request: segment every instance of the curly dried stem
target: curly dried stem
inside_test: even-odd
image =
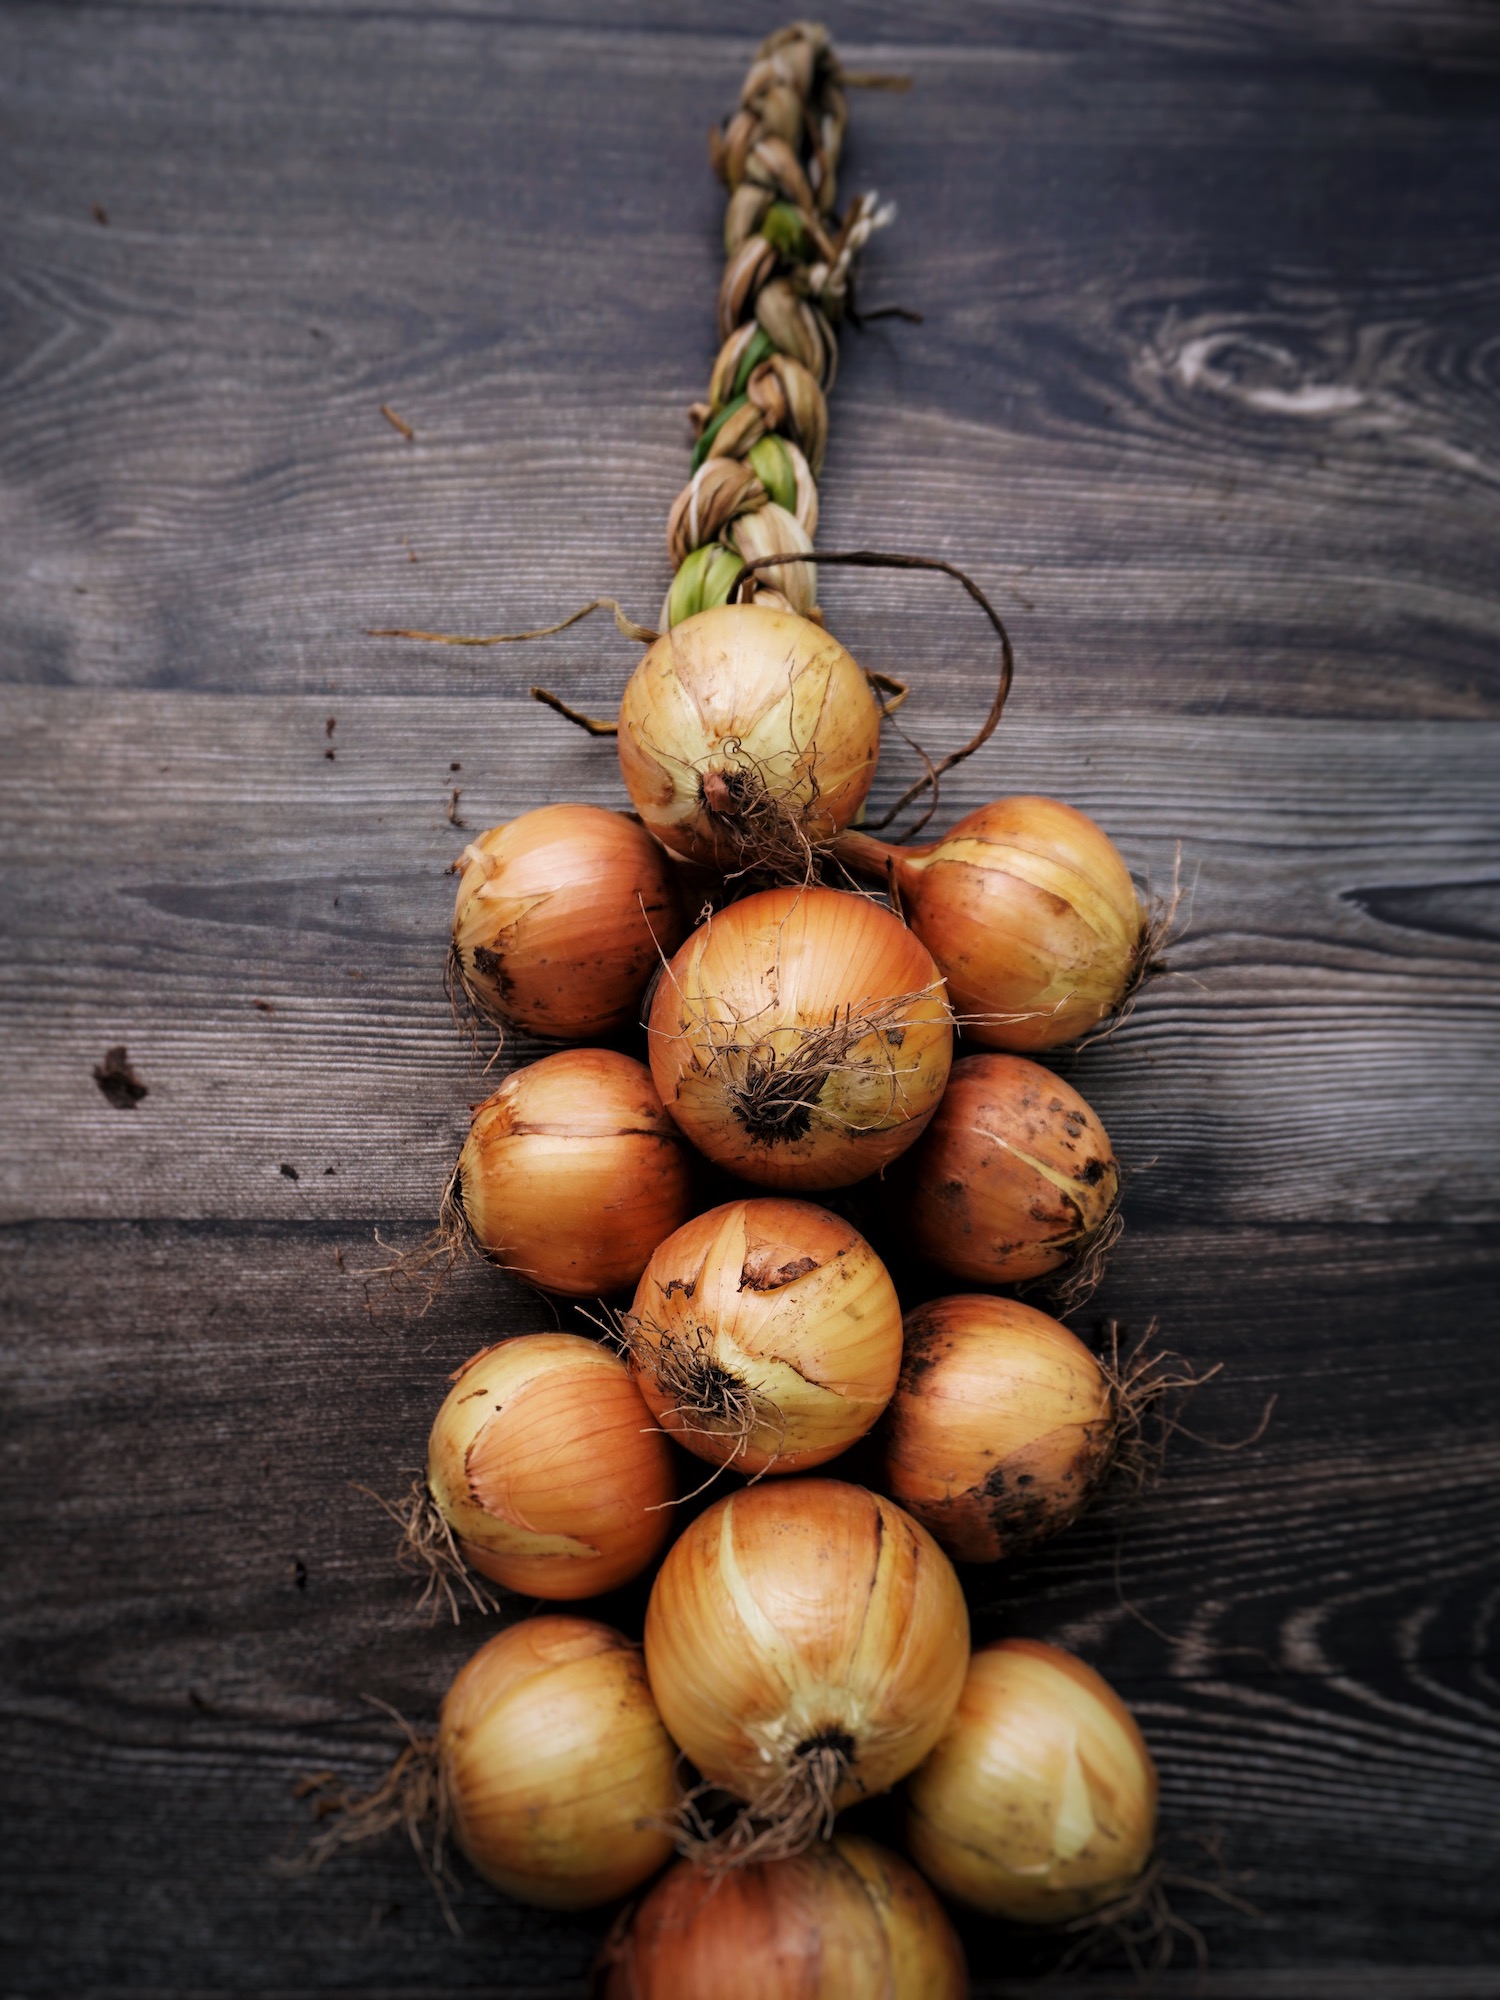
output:
[[[954,578],[981,608],[995,632],[1001,651],[1001,668],[996,692],[985,720],[969,742],[934,763],[922,756],[927,769],[879,819],[867,823],[872,832],[890,825],[909,804],[930,788],[932,795],[923,813],[900,837],[909,840],[926,825],[938,806],[941,776],[978,750],[993,734],[1001,718],[1015,672],[1012,642],[1000,617],[980,587],[959,567],[942,559],[862,550],[849,552],[817,552],[816,563],[823,565],[938,571]],[[757,570],[800,558],[786,555],[765,555],[748,560],[734,591],[734,601],[741,601],[743,588]]]

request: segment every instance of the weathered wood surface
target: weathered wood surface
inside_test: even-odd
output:
[[[446,1371],[482,1340],[538,1324],[539,1306],[489,1272],[466,1273],[418,1326],[364,1310],[373,1231],[415,1242],[481,1081],[452,1036],[438,982],[457,810],[473,827],[556,795],[613,798],[612,758],[520,698],[533,677],[604,706],[633,649],[586,626],[519,658],[375,643],[370,624],[503,630],[611,590],[649,618],[666,581],[661,532],[710,348],[718,203],[701,136],[732,95],[749,43],[672,4],[457,11],[211,5],[0,11],[0,677],[6,1104],[0,1283],[5,1312],[3,1983],[12,1992],[577,1995],[605,1917],[544,1917],[475,1891],[455,1943],[399,1845],[289,1885],[266,1865],[299,1838],[290,1779],[321,1764],[374,1774],[391,1735],[362,1692],[424,1716],[479,1633],[413,1624],[385,1520],[348,1482],[392,1490],[416,1459]],[[1206,1839],[1262,1921],[1182,1891],[1210,1946],[1206,2000],[1488,1999],[1500,1950],[1499,1401],[1493,1379],[1499,1011],[1500,34],[1490,5],[1192,0],[834,8],[851,66],[908,70],[913,92],[857,98],[848,183],[895,194],[903,216],[869,256],[866,298],[926,311],[845,343],[820,539],[948,554],[995,588],[1023,663],[1012,715],[992,749],[953,776],[944,812],[1013,788],[1057,791],[1097,815],[1158,885],[1182,842],[1190,930],[1126,1028],[1067,1066],[1133,1163],[1126,1236],[1095,1307],[1224,1368],[1193,1421],[1231,1441],[1279,1397],[1264,1440],[1230,1456],[1179,1441],[1160,1491],[1136,1511],[1087,1521],[1022,1569],[971,1580],[980,1629],[1055,1636],[1100,1664],[1138,1708],[1161,1766],[1172,1860],[1202,1875]],[[993,672],[979,623],[939,587],[825,574],[824,604],[861,657],[920,677],[911,719],[932,745],[956,742]],[[1048,1951],[978,1923],[965,1930],[980,1994],[1039,1993]],[[120,1041],[149,1089],[134,1111],[110,1109],[91,1070]],[[1061,2000],[1128,1990],[1107,1966],[1047,1986]]]

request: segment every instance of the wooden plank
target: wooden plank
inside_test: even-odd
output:
[[[553,31],[450,15],[369,19],[351,36],[335,17],[113,16],[26,9],[0,21],[0,96],[15,182],[34,197],[3,219],[8,368],[0,401],[0,583],[10,607],[8,675],[90,685],[417,691],[430,683],[419,660],[370,647],[362,629],[387,621],[470,631],[534,623],[607,589],[650,617],[666,584],[662,523],[685,471],[684,404],[700,391],[710,356],[719,197],[701,157],[707,108],[728,101],[744,50],[724,37]],[[905,219],[871,251],[867,298],[918,304],[927,323],[850,336],[836,398],[822,540],[944,552],[997,588],[1054,711],[1495,714],[1500,427],[1480,382],[1500,314],[1493,203],[1500,135],[1486,88],[1413,90],[1360,67],[1113,64],[996,45],[994,31],[904,51],[919,88],[860,99],[849,174],[899,196]],[[964,686],[970,648],[941,598],[836,579],[827,600],[852,645],[921,660],[940,685]],[[1337,252],[1304,192],[1313,167],[1340,203]],[[592,700],[607,682],[596,642],[571,642]],[[1223,19],[1276,27],[1277,10],[1252,5]],[[589,167],[602,130],[616,150],[605,173]],[[379,414],[385,402],[416,428],[408,443]]]
[[[394,1733],[361,1693],[423,1718],[485,1626],[427,1628],[410,1615],[412,1584],[393,1569],[391,1525],[348,1482],[395,1490],[457,1360],[480,1341],[535,1324],[535,1305],[496,1272],[464,1275],[419,1326],[366,1314],[360,1289],[334,1268],[335,1228],[38,1224],[0,1234],[0,1292],[15,1330],[5,1354],[7,1583],[0,1604],[7,1797],[0,1915],[17,1991],[142,1985],[231,1987],[449,1990],[492,1984],[498,1953],[519,1988],[575,1993],[606,1916],[552,1918],[476,1889],[464,1902],[465,1939],[450,1940],[400,1841],[331,1868],[315,1883],[278,1883],[265,1863],[299,1838],[294,1776],[327,1765],[373,1779]],[[1298,1966],[1314,1994],[1367,1966],[1373,1993],[1418,1993],[1411,1941],[1439,1942],[1455,1996],[1500,1946],[1492,1903],[1500,1715],[1485,1665],[1500,1522],[1495,1388],[1472,1364],[1473,1333],[1498,1267],[1492,1235],[1178,1230],[1125,1239],[1107,1305],[1227,1372],[1194,1405],[1194,1427],[1226,1442],[1249,1431],[1272,1387],[1281,1397],[1263,1441],[1227,1457],[1178,1440],[1157,1494],[1127,1512],[1090,1518],[1022,1566],[968,1573],[977,1631],[1046,1634],[1094,1659],[1137,1707],[1161,1767],[1169,1854],[1202,1872],[1199,1838],[1218,1838],[1231,1880],[1272,1915],[1259,1925],[1182,1891],[1182,1911],[1205,1928],[1226,1996],[1257,1966]],[[1014,1976],[1046,1959],[992,1926],[965,1929],[977,1973],[1012,1974],[983,1992],[1050,1991]],[[602,1601],[599,1613],[638,1631],[640,1587]],[[134,1893],[78,1897],[78,1881],[114,1882],[126,1850]]]
[[[442,874],[468,830],[557,796],[621,801],[613,750],[578,735],[534,704],[478,695],[340,702],[17,690],[9,697],[0,782],[13,831],[4,865],[9,939],[0,988],[13,1058],[6,1208],[9,1215],[417,1218],[430,1214],[474,1101],[493,1086],[452,1034],[440,977],[452,888]],[[991,749],[953,774],[943,811],[956,816],[1007,785],[1066,795],[1114,832],[1134,867],[1162,885],[1181,841],[1192,919],[1174,960],[1184,976],[1157,982],[1119,1035],[1062,1064],[1100,1111],[1124,1159],[1140,1166],[1127,1211],[1141,1217],[1310,1224],[1494,1219],[1496,1192],[1486,1167],[1494,1122],[1500,950],[1494,728],[1170,720],[1121,722],[1103,744],[1095,727],[1037,716],[1024,700]],[[105,1049],[123,1041],[151,1093],[134,1112],[111,1110],[92,1078]],[[918,699],[913,723],[934,745],[961,741],[966,720]],[[457,784],[467,831],[446,824],[446,801]],[[541,1049],[518,1036],[517,1060]]]
[[[903,56],[929,46],[981,56],[990,49],[1057,49],[1094,56],[1142,49],[1179,54],[1231,54],[1275,57],[1323,55],[1415,65],[1449,62],[1481,67],[1494,61],[1493,15],[1486,0],[1345,0],[1221,0],[1007,0],[1002,11],[982,0],[946,0],[915,15],[901,0],[841,0],[821,13],[852,69],[872,52],[871,43],[888,43]],[[628,29],[635,36],[670,37],[676,45],[719,46],[737,81],[761,30],[696,21],[687,29],[678,0],[635,0]],[[597,39],[624,32],[616,11],[595,0],[553,0],[546,19],[561,47],[575,38]],[[298,12],[322,15],[401,16],[407,0],[302,0]],[[484,23],[511,33],[536,26],[536,11],[527,0],[485,0]],[[193,11],[245,17],[285,14],[285,0],[197,0]]]

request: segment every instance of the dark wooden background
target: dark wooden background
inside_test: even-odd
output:
[[[554,797],[619,798],[613,759],[523,699],[530,678],[607,708],[634,649],[588,626],[519,657],[377,643],[372,624],[504,630],[615,592],[649,622],[668,577],[661,536],[711,352],[720,199],[703,143],[777,11],[636,5],[233,5],[16,5],[0,10],[0,633],[4,713],[4,1784],[5,1991],[577,1995],[604,1918],[536,1915],[475,1889],[454,1942],[399,1843],[289,1886],[268,1865],[301,1837],[291,1780],[326,1764],[373,1778],[393,1740],[366,1693],[423,1718],[482,1632],[414,1623],[388,1525],[350,1481],[390,1490],[416,1461],[448,1369],[541,1309],[488,1271],[469,1274],[419,1326],[367,1314],[356,1272],[422,1235],[480,1082],[451,1033],[439,980],[458,815],[474,829]],[[1193,1421],[1231,1440],[1279,1397],[1265,1440],[1228,1457],[1180,1442],[1151,1501],[1078,1528],[1021,1570],[972,1578],[980,1630],[1052,1636],[1094,1660],[1135,1704],[1160,1764],[1169,1855],[1254,1901],[1259,1920],[1184,1890],[1177,1906],[1208,1938],[1207,2000],[1488,1996],[1500,1991],[1496,1035],[1500,918],[1500,11],[1486,0],[872,0],[828,10],[850,66],[908,72],[910,95],[857,95],[845,187],[878,186],[902,211],[867,259],[865,299],[923,311],[849,339],[835,397],[821,542],[941,553],[974,570],[1012,622],[1020,677],[1001,736],[951,784],[951,816],[1007,788],[1056,792],[1096,815],[1157,886],[1181,853],[1192,918],[1174,963],[1118,1038],[1066,1064],[1132,1164],[1127,1234],[1095,1307],[1224,1369]],[[914,679],[910,719],[931,746],[960,741],[993,670],[978,619],[946,586],[826,572],[825,611],[860,659]],[[980,1994],[1034,1994],[1050,1955],[980,1923],[965,1930]],[[150,1094],[112,1109],[92,1070],[120,1042]],[[1100,1967],[1047,1992],[1126,1991]]]

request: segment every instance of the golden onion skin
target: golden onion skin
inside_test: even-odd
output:
[[[531,1904],[558,1909],[586,1908],[628,1892],[656,1871],[672,1853],[671,1837],[647,1822],[668,1817],[677,1806],[676,1752],[657,1715],[638,1648],[607,1626],[577,1618],[553,1615],[525,1620],[492,1638],[460,1671],[443,1702],[437,1739],[441,1778],[458,1842],[477,1871],[506,1893]]]
[[[812,1204],[781,1197],[728,1203],[688,1222],[657,1248],[641,1279],[631,1310],[632,1358],[643,1399],[669,1434],[699,1457],[749,1473],[791,1473],[827,1462],[872,1428],[889,1402],[902,1360],[902,1321],[897,1293],[878,1255],[850,1223]],[[697,1409],[685,1409],[682,1393],[658,1382],[652,1366],[665,1347],[701,1356],[756,1399],[755,1425],[748,1434]]]
[[[505,1340],[472,1357],[458,1373],[434,1423],[428,1450],[427,1487],[465,1559],[479,1573],[522,1595],[573,1601],[614,1589],[643,1570],[670,1535],[676,1488],[672,1457],[623,1362],[592,1340],[565,1333],[538,1333]]]
[[[869,788],[879,756],[880,707],[865,675],[845,649],[824,628],[790,611],[736,603],[696,613],[662,635],[639,661],[622,697],[617,742],[624,783],[644,824],[659,840],[687,857],[722,868],[738,868],[752,858],[758,836],[747,815],[748,800],[771,801],[791,830],[792,843],[824,843],[853,819]]]
[[[1080,1095],[1048,1069],[1017,1056],[994,1054],[967,1057],[954,1064],[947,1091],[924,1135],[888,1182],[888,1212],[922,1254],[946,1271],[979,1284],[1012,1284],[1056,1272],[1083,1253],[1114,1214],[1119,1199],[1120,1171],[1098,1116]]]
[[[714,1873],[681,1861],[654,1886],[624,1930],[607,1944],[597,1976],[597,2000],[966,2000],[968,1984],[963,1951],[955,1930],[930,1888],[907,1863],[867,1839],[839,1836],[796,1857]]]
[[[666,1728],[707,1780],[754,1804],[797,1766],[806,1745],[838,1741],[849,1761],[833,1799],[836,1808],[887,1789],[920,1761],[945,1727],[962,1685],[968,1657],[968,1612],[954,1569],[929,1534],[890,1501],[843,1482],[821,1479],[763,1483],[728,1496],[691,1522],[670,1549],[652,1588],[644,1626],[648,1676]]]
[[[573,1298],[623,1291],[636,1283],[654,1247],[692,1213],[692,1163],[675,1125],[666,1115],[646,1066],[613,1050],[565,1050],[513,1072],[477,1110],[459,1160],[456,1194],[475,1243],[489,1258],[545,1290]]]
[[[942,838],[922,846],[892,847],[855,832],[842,836],[835,851],[857,872],[884,883],[894,879],[904,917],[933,952],[966,1040],[985,1047],[1024,1052],[1047,1049],[1073,1040],[1117,1011],[1133,985],[1147,944],[1148,921],[1125,863],[1106,834],[1089,817],[1060,801],[1025,795],[999,800],[967,816]]]
[[[914,1860],[941,1892],[988,1914],[1030,1924],[1058,1923],[1100,1909],[1127,1891],[1148,1865],[1154,1840],[1158,1782],[1153,1760],[1133,1716],[1102,1677],[1070,1653],[1035,1641],[1016,1639],[977,1650],[953,1719],[938,1745],[909,1782],[907,1838]]]
[[[1015,1300],[968,1294],[935,1300],[907,1315],[900,1382],[882,1423],[883,1484],[900,1505],[924,1525],[954,1561],[989,1562],[1015,1555],[1065,1528],[1084,1510],[1110,1467],[1115,1439],[1116,1396],[1094,1356],[1066,1327],[1050,1316]]]
[[[691,1141],[717,1165],[761,1185],[808,1191],[844,1186],[880,1171],[912,1144],[937,1109],[952,1062],[952,1031],[943,983],[925,947],[890,911],[862,896],[818,887],[770,889],[729,905],[695,930],[672,960],[655,991],[649,1022],[651,1070],[664,1106]]]
[[[686,930],[675,870],[667,856],[640,824],[623,814],[587,804],[564,803],[541,807],[479,836],[464,852],[455,901],[453,943],[457,974],[472,1003],[488,1017],[560,1041],[587,1042],[608,1037],[631,1025],[660,958],[676,949]]]

